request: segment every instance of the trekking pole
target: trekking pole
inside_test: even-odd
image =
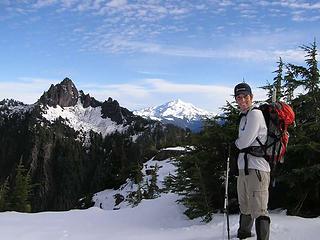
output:
[[[224,211],[224,219],[226,219],[227,225],[227,230],[228,238],[226,239],[230,240],[230,228],[229,221],[228,204],[228,189],[229,171],[230,153],[230,147],[228,144],[228,149],[227,166],[226,171],[225,188],[224,206],[223,213]],[[223,239],[225,239],[225,222],[224,220],[223,229]]]

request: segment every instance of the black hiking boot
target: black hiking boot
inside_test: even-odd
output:
[[[254,236],[250,233],[252,232],[242,232],[238,230],[237,237],[237,238],[241,239],[245,239]]]
[[[237,234],[237,238],[241,239],[245,239],[250,237],[252,236],[251,231],[253,224],[253,219],[250,214],[248,215],[242,214],[240,215],[239,228]]]
[[[270,228],[270,218],[267,216],[261,216],[257,218],[255,223],[257,238],[257,240],[269,240]]]

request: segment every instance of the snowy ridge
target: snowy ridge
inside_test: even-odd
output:
[[[100,133],[104,136],[111,134],[117,131],[121,133],[127,130],[128,126],[124,126],[113,121],[109,118],[102,118],[101,113],[101,107],[94,107],[96,108],[90,107],[84,108],[79,99],[78,102],[75,106],[69,107],[65,107],[63,108],[58,105],[55,107],[47,107],[43,109],[44,113],[43,112],[43,117],[49,121],[52,122],[60,117],[66,120],[66,124],[72,128],[79,131],[88,132],[91,130],[95,132]]]
[[[0,111],[4,113],[8,116],[11,117],[12,115],[19,114],[23,114],[30,111],[34,108],[34,106],[33,104],[29,105],[24,104],[21,102],[11,99],[5,99],[1,101],[0,102]]]

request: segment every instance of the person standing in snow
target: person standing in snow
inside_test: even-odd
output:
[[[240,150],[237,162],[239,170],[239,175],[237,178],[237,190],[240,209],[240,215],[239,228],[236,236],[240,239],[245,239],[252,236],[251,230],[255,218],[255,225],[257,240],[269,240],[270,224],[270,219],[267,212],[269,194],[268,189],[270,181],[270,167],[268,162],[262,157],[256,157],[246,152],[246,148],[254,146],[260,146],[258,140],[263,143],[265,143],[267,139],[267,126],[262,112],[253,105],[253,95],[250,86],[245,83],[240,83],[235,86],[234,91],[235,99],[241,111],[241,119],[239,125],[239,132],[238,137],[235,142],[236,147]]]

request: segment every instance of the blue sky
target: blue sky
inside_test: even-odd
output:
[[[233,86],[243,79],[254,87],[256,99],[263,99],[264,92],[255,88],[260,86],[273,79],[279,57],[285,62],[304,65],[303,58],[304,54],[298,47],[304,44],[308,45],[320,37],[320,1],[287,0],[277,1],[258,0],[254,1],[178,0],[84,0],[0,0],[0,50],[1,54],[0,75],[0,99],[13,98],[28,103],[34,103],[52,83],[57,83],[69,76],[78,87],[101,101],[111,97],[118,100],[121,105],[132,110],[161,104],[178,98],[207,110],[216,112],[231,97]]]

